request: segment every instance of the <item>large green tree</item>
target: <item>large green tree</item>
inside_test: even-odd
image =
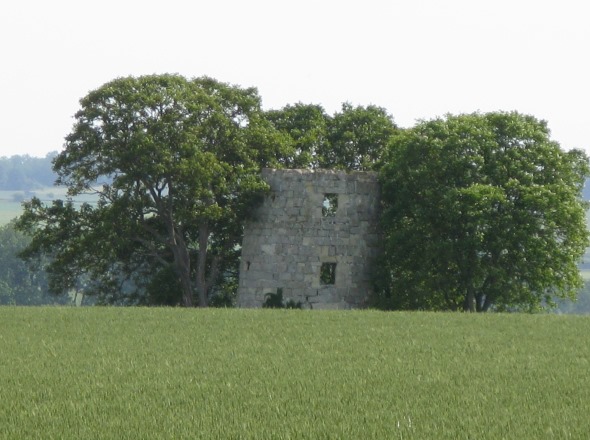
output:
[[[379,273],[376,302],[387,308],[484,311],[489,310],[532,310],[552,305],[552,298],[574,298],[582,283],[577,265],[589,242],[585,219],[586,204],[580,197],[584,182],[589,173],[588,158],[579,150],[564,151],[551,139],[546,123],[521,113],[494,113],[453,116],[422,122],[394,137],[381,175],[384,207],[383,220],[385,250]]]
[[[328,128],[328,142],[322,144],[318,150],[319,164],[321,168],[368,171],[377,169],[380,165],[382,157],[391,137],[397,132],[397,128],[391,115],[383,108],[372,105],[355,107],[348,103],[344,103],[340,112],[336,112],[329,121]]]
[[[299,103],[294,105],[288,105],[282,109],[267,111],[267,117],[285,138],[285,143],[291,147],[285,150],[288,154],[279,158],[282,165],[288,168],[317,168],[366,171],[377,169],[387,145],[392,135],[398,131],[392,117],[383,108],[371,105],[355,107],[348,103],[344,103],[340,111],[331,116],[327,114],[321,106]]]
[[[282,165],[287,168],[317,168],[319,164],[318,152],[326,149],[329,122],[330,118],[322,107],[318,105],[297,103],[293,105],[288,105],[279,110],[271,110],[266,113],[266,117],[270,120],[274,127],[284,135],[284,140],[290,147],[287,154],[279,158]]]
[[[48,269],[51,291],[62,291],[79,285],[81,279],[91,280],[84,284],[90,292],[106,292],[137,291],[154,292],[176,283],[182,293],[179,298],[184,306],[207,306],[213,292],[235,265],[244,220],[267,188],[259,173],[260,167],[273,165],[276,158],[286,154],[276,152],[281,145],[281,137],[264,116],[256,88],[243,89],[205,77],[190,80],[177,75],[155,75],[115,79],[82,98],[73,131],[66,138],[65,150],[56,157],[53,168],[59,177],[57,183],[68,187],[70,198],[89,191],[96,194],[98,203],[77,206],[73,199],[58,201],[47,207],[36,198],[25,204],[25,212],[18,221],[19,228],[32,234],[33,239],[24,256],[29,257],[49,252],[53,259]]]

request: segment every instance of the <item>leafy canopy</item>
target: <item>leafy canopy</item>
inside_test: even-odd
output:
[[[43,266],[44,260],[34,267],[28,267],[22,260],[18,258],[18,254],[30,243],[30,238],[14,229],[14,220],[10,223],[0,226],[0,305],[32,305],[65,304],[71,303],[71,299],[67,295],[53,296],[48,294],[47,279]]]
[[[368,171],[377,169],[391,137],[396,133],[397,128],[392,118],[385,109],[372,105],[366,107],[360,106],[354,107],[348,103],[344,103],[340,112],[336,112],[329,122],[328,127],[327,143],[323,144],[318,150],[319,164],[321,168]]]
[[[99,199],[96,205],[85,204],[78,210],[72,200],[58,201],[47,207],[35,198],[25,205],[25,212],[19,222],[19,227],[32,233],[33,240],[26,253],[29,257],[50,252],[54,257],[48,270],[52,291],[64,290],[79,284],[84,277],[93,281],[86,284],[87,291],[107,295],[125,291],[136,302],[145,301],[146,292],[158,291],[176,275],[182,304],[206,306],[214,292],[230,277],[237,262],[236,245],[240,243],[243,221],[268,187],[260,178],[260,167],[272,165],[279,155],[280,136],[264,117],[256,89],[242,89],[206,77],[189,80],[177,75],[154,75],[116,79],[83,97],[73,130],[66,139],[66,149],[55,159],[54,169],[58,174],[58,184],[68,185],[70,197],[93,191]],[[160,302],[169,303],[169,299],[159,298]]]
[[[532,117],[513,112],[451,116],[423,122],[394,136],[381,175],[384,208],[383,215],[385,250],[378,277],[379,286],[375,301],[386,308],[449,310],[532,310],[551,305],[553,298],[573,298],[582,284],[577,264],[589,243],[585,220],[586,205],[580,198],[582,187],[589,172],[588,159],[581,151],[564,152],[550,137],[546,124]]]
[[[348,103],[344,103],[340,112],[336,112],[333,116],[328,115],[321,106],[300,103],[293,105],[289,105],[280,110],[267,111],[267,117],[282,135],[286,145],[290,147],[286,150],[288,154],[280,158],[281,164],[288,168],[317,168],[367,171],[377,169],[390,138],[398,130],[392,118],[383,108],[370,105],[366,107],[360,106],[354,107]]]

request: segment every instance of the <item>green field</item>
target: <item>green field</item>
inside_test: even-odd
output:
[[[22,210],[21,204],[17,198],[23,193],[16,191],[0,191],[0,226],[4,225],[8,223],[14,218],[21,214]]]
[[[11,220],[20,215],[22,211],[21,201],[35,196],[47,203],[56,198],[62,198],[65,196],[66,188],[47,187],[39,190],[31,191],[12,190],[6,191],[0,191],[0,226],[6,224]]]
[[[22,214],[22,208],[21,201],[29,199],[34,195],[46,203],[50,203],[55,199],[64,199],[66,194],[67,188],[63,187],[47,187],[38,190],[30,191],[14,190],[4,191],[0,191],[0,226],[7,224],[13,219]],[[92,203],[96,202],[97,196],[88,194],[79,196],[74,199],[78,203],[87,202]]]
[[[118,308],[22,308],[0,307],[0,438],[111,439],[183,438],[224,439],[343,439],[584,439],[590,431],[590,318],[577,316],[484,314],[388,313],[367,311],[339,312],[267,310],[209,310]]]

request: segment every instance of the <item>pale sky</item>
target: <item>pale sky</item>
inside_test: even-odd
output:
[[[320,104],[331,114],[347,101],[355,105],[373,104],[386,108],[399,126],[410,127],[419,119],[475,111],[516,110],[548,121],[553,136],[565,149],[582,148],[590,152],[590,8],[585,0],[366,0],[360,1],[304,0],[292,1],[270,0],[100,0],[3,0],[0,6],[0,157],[21,154],[40,156],[63,147],[63,139],[70,131],[80,98],[115,77],[161,73],[178,73],[187,77],[208,76],[245,87],[257,87],[267,110],[298,102]]]

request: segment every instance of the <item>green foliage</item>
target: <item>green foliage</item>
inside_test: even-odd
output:
[[[496,439],[585,438],[590,430],[590,373],[588,367],[590,347],[583,335],[590,333],[590,318],[569,316],[497,314],[479,316],[460,314],[313,311],[305,313],[277,310],[199,310],[144,308],[24,308],[0,307],[0,347],[2,351],[0,374],[0,438],[149,438],[202,439],[221,438],[267,439],[295,438],[392,439]]]
[[[298,103],[294,105],[288,105],[280,110],[271,110],[266,113],[266,117],[285,138],[289,147],[286,154],[279,158],[280,163],[287,168],[318,168],[318,151],[323,151],[327,142],[329,117],[321,106]]]
[[[58,188],[54,187],[45,187],[31,191],[24,190],[14,191],[16,190],[4,191],[0,190],[0,226],[7,224],[23,213],[22,201],[29,200],[33,197],[38,197],[41,201],[50,202],[57,198],[64,197],[67,190],[62,187]],[[76,203],[92,202],[97,198],[91,195],[87,195],[82,197],[78,197],[74,199]]]
[[[350,104],[344,103],[341,112],[336,112],[329,122],[328,129],[328,142],[320,146],[318,150],[319,164],[320,168],[367,171],[377,169],[391,137],[398,131],[392,118],[385,109],[371,105],[364,107],[360,106],[354,107]]]
[[[270,292],[265,295],[265,300],[262,305],[263,308],[284,308],[283,300],[283,296],[282,289],[277,289],[277,292],[275,293]]]
[[[342,110],[331,116],[327,115],[322,106],[299,104],[287,106],[281,110],[274,110],[267,112],[267,117],[286,139],[290,148],[279,159],[282,165],[288,168],[318,168],[352,170],[373,170],[379,167],[380,161],[391,136],[398,131],[391,116],[382,108],[370,105],[366,107],[354,107],[349,103],[342,104]]]
[[[146,288],[146,298],[142,300],[147,305],[178,306],[182,304],[182,289],[178,279],[178,277],[173,266],[169,265],[160,269],[153,277],[149,278],[149,283]]]
[[[48,293],[47,277],[43,268],[45,260],[40,261],[35,265],[28,267],[18,256],[27,246],[30,242],[30,238],[14,229],[14,221],[6,225],[0,227],[0,305],[32,305],[67,304],[71,302],[67,295],[52,296]]]
[[[0,225],[5,225],[16,218],[22,213],[22,208],[20,202],[14,201],[14,194],[12,191],[8,192],[5,191],[3,192],[0,191]]]
[[[557,313],[580,314],[590,314],[590,281],[585,278],[583,286],[578,293],[576,298],[574,300],[570,299],[561,299],[556,301],[557,306],[555,310]]]
[[[580,194],[589,170],[587,157],[580,151],[563,152],[556,142],[550,140],[546,124],[532,117],[513,113],[489,113],[454,116],[422,122],[394,137],[381,176],[384,207],[383,224],[385,249],[378,275],[378,293],[374,299],[377,306],[394,309],[469,310],[533,310],[552,306],[554,298],[574,298],[582,283],[577,265],[589,243],[585,217],[586,203],[581,201]]]
[[[263,308],[267,308],[284,309],[282,308],[291,309],[301,309],[302,307],[301,302],[296,302],[292,299],[289,299],[285,304],[283,296],[283,288],[278,288],[276,293],[272,293],[270,292],[265,295],[265,300],[262,305]]]
[[[284,308],[289,309],[300,309],[302,308],[302,304],[300,301],[296,301],[292,299],[289,299],[285,304]]]
[[[338,209],[338,194],[332,193],[328,193],[324,195],[324,200],[322,206],[322,217],[334,217]]]
[[[322,264],[320,268],[320,284],[325,285],[331,285],[335,284],[336,276],[336,263],[327,262]]]
[[[182,304],[206,306],[222,275],[237,268],[237,245],[241,240],[243,222],[267,190],[267,184],[260,178],[260,167],[273,165],[280,154],[281,137],[265,118],[256,89],[243,89],[205,77],[189,80],[177,75],[155,75],[115,79],[82,98],[73,131],[67,137],[65,150],[55,158],[54,169],[59,176],[58,183],[69,187],[69,198],[88,192],[96,193],[99,199],[96,205],[73,206],[71,198],[65,201],[57,200],[48,206],[35,199],[25,204],[25,212],[17,225],[34,236],[26,257],[51,252],[55,257],[48,268],[51,291],[61,291],[80,284],[81,277],[87,276],[93,281],[84,285],[89,294],[100,294],[107,298],[119,298],[123,289],[132,304],[154,299],[157,304],[177,302],[176,289],[169,289],[170,298],[156,298],[150,287],[161,285],[159,278],[169,276],[168,268],[172,267],[182,291]]]
[[[237,273],[232,275],[225,274],[216,286],[212,293],[209,303],[209,307],[228,308],[235,307],[237,298],[238,280]]]

